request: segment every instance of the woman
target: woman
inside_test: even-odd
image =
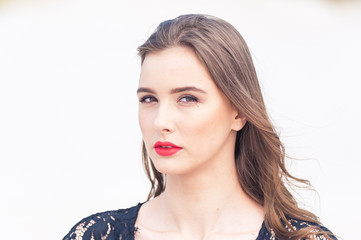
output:
[[[156,30],[145,43],[138,48],[142,63],[138,92],[139,100],[139,121],[143,137],[143,163],[152,185],[147,201],[132,208],[95,214],[79,222],[64,239],[120,239],[124,240],[201,239],[224,240],[245,239],[336,239],[326,228],[322,226],[315,215],[305,210],[298,208],[297,203],[285,185],[290,180],[295,180],[308,185],[308,181],[293,177],[285,168],[285,153],[284,148],[268,117],[250,54],[245,42],[237,30],[228,23],[218,18],[202,15],[184,15],[160,24]]]

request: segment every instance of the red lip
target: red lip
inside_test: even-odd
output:
[[[172,143],[167,141],[161,142],[162,141],[157,141],[154,145],[154,146],[156,153],[162,156],[170,156],[176,153],[181,150],[182,150],[182,148]]]

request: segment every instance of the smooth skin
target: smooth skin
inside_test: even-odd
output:
[[[264,209],[244,193],[238,181],[235,164],[234,151],[237,131],[241,130],[247,120],[233,106],[221,91],[217,88],[208,71],[191,48],[183,47],[173,47],[146,55],[141,70],[138,92],[139,104],[139,122],[147,150],[157,170],[166,174],[166,189],[161,195],[143,204],[139,212],[136,222],[138,229],[135,236],[136,240],[246,240],[256,239],[264,218]],[[161,156],[156,153],[153,146],[156,141],[169,141],[183,148],[172,156]]]

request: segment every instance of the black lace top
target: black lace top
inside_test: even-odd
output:
[[[63,239],[64,240],[134,240],[134,234],[137,230],[135,226],[135,222],[140,208],[142,204],[140,203],[132,208],[104,212],[95,214],[85,218],[75,225]],[[268,231],[264,223],[263,223],[256,240],[277,240],[274,235],[273,231]],[[311,225],[311,223],[293,220],[290,220],[291,225],[293,226],[293,230],[301,229]],[[323,240],[327,238],[322,236],[315,236],[314,240]],[[324,231],[329,231],[326,227],[320,226]]]

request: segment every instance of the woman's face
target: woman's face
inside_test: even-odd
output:
[[[225,96],[215,85],[208,71],[198,58],[192,49],[184,47],[173,47],[157,52],[147,54],[142,66],[137,94],[139,98],[139,122],[147,151],[158,171],[167,174],[185,174],[204,169],[217,167],[223,164],[227,157],[234,161],[234,149],[236,134],[244,125],[245,119],[239,117],[238,113]]]

